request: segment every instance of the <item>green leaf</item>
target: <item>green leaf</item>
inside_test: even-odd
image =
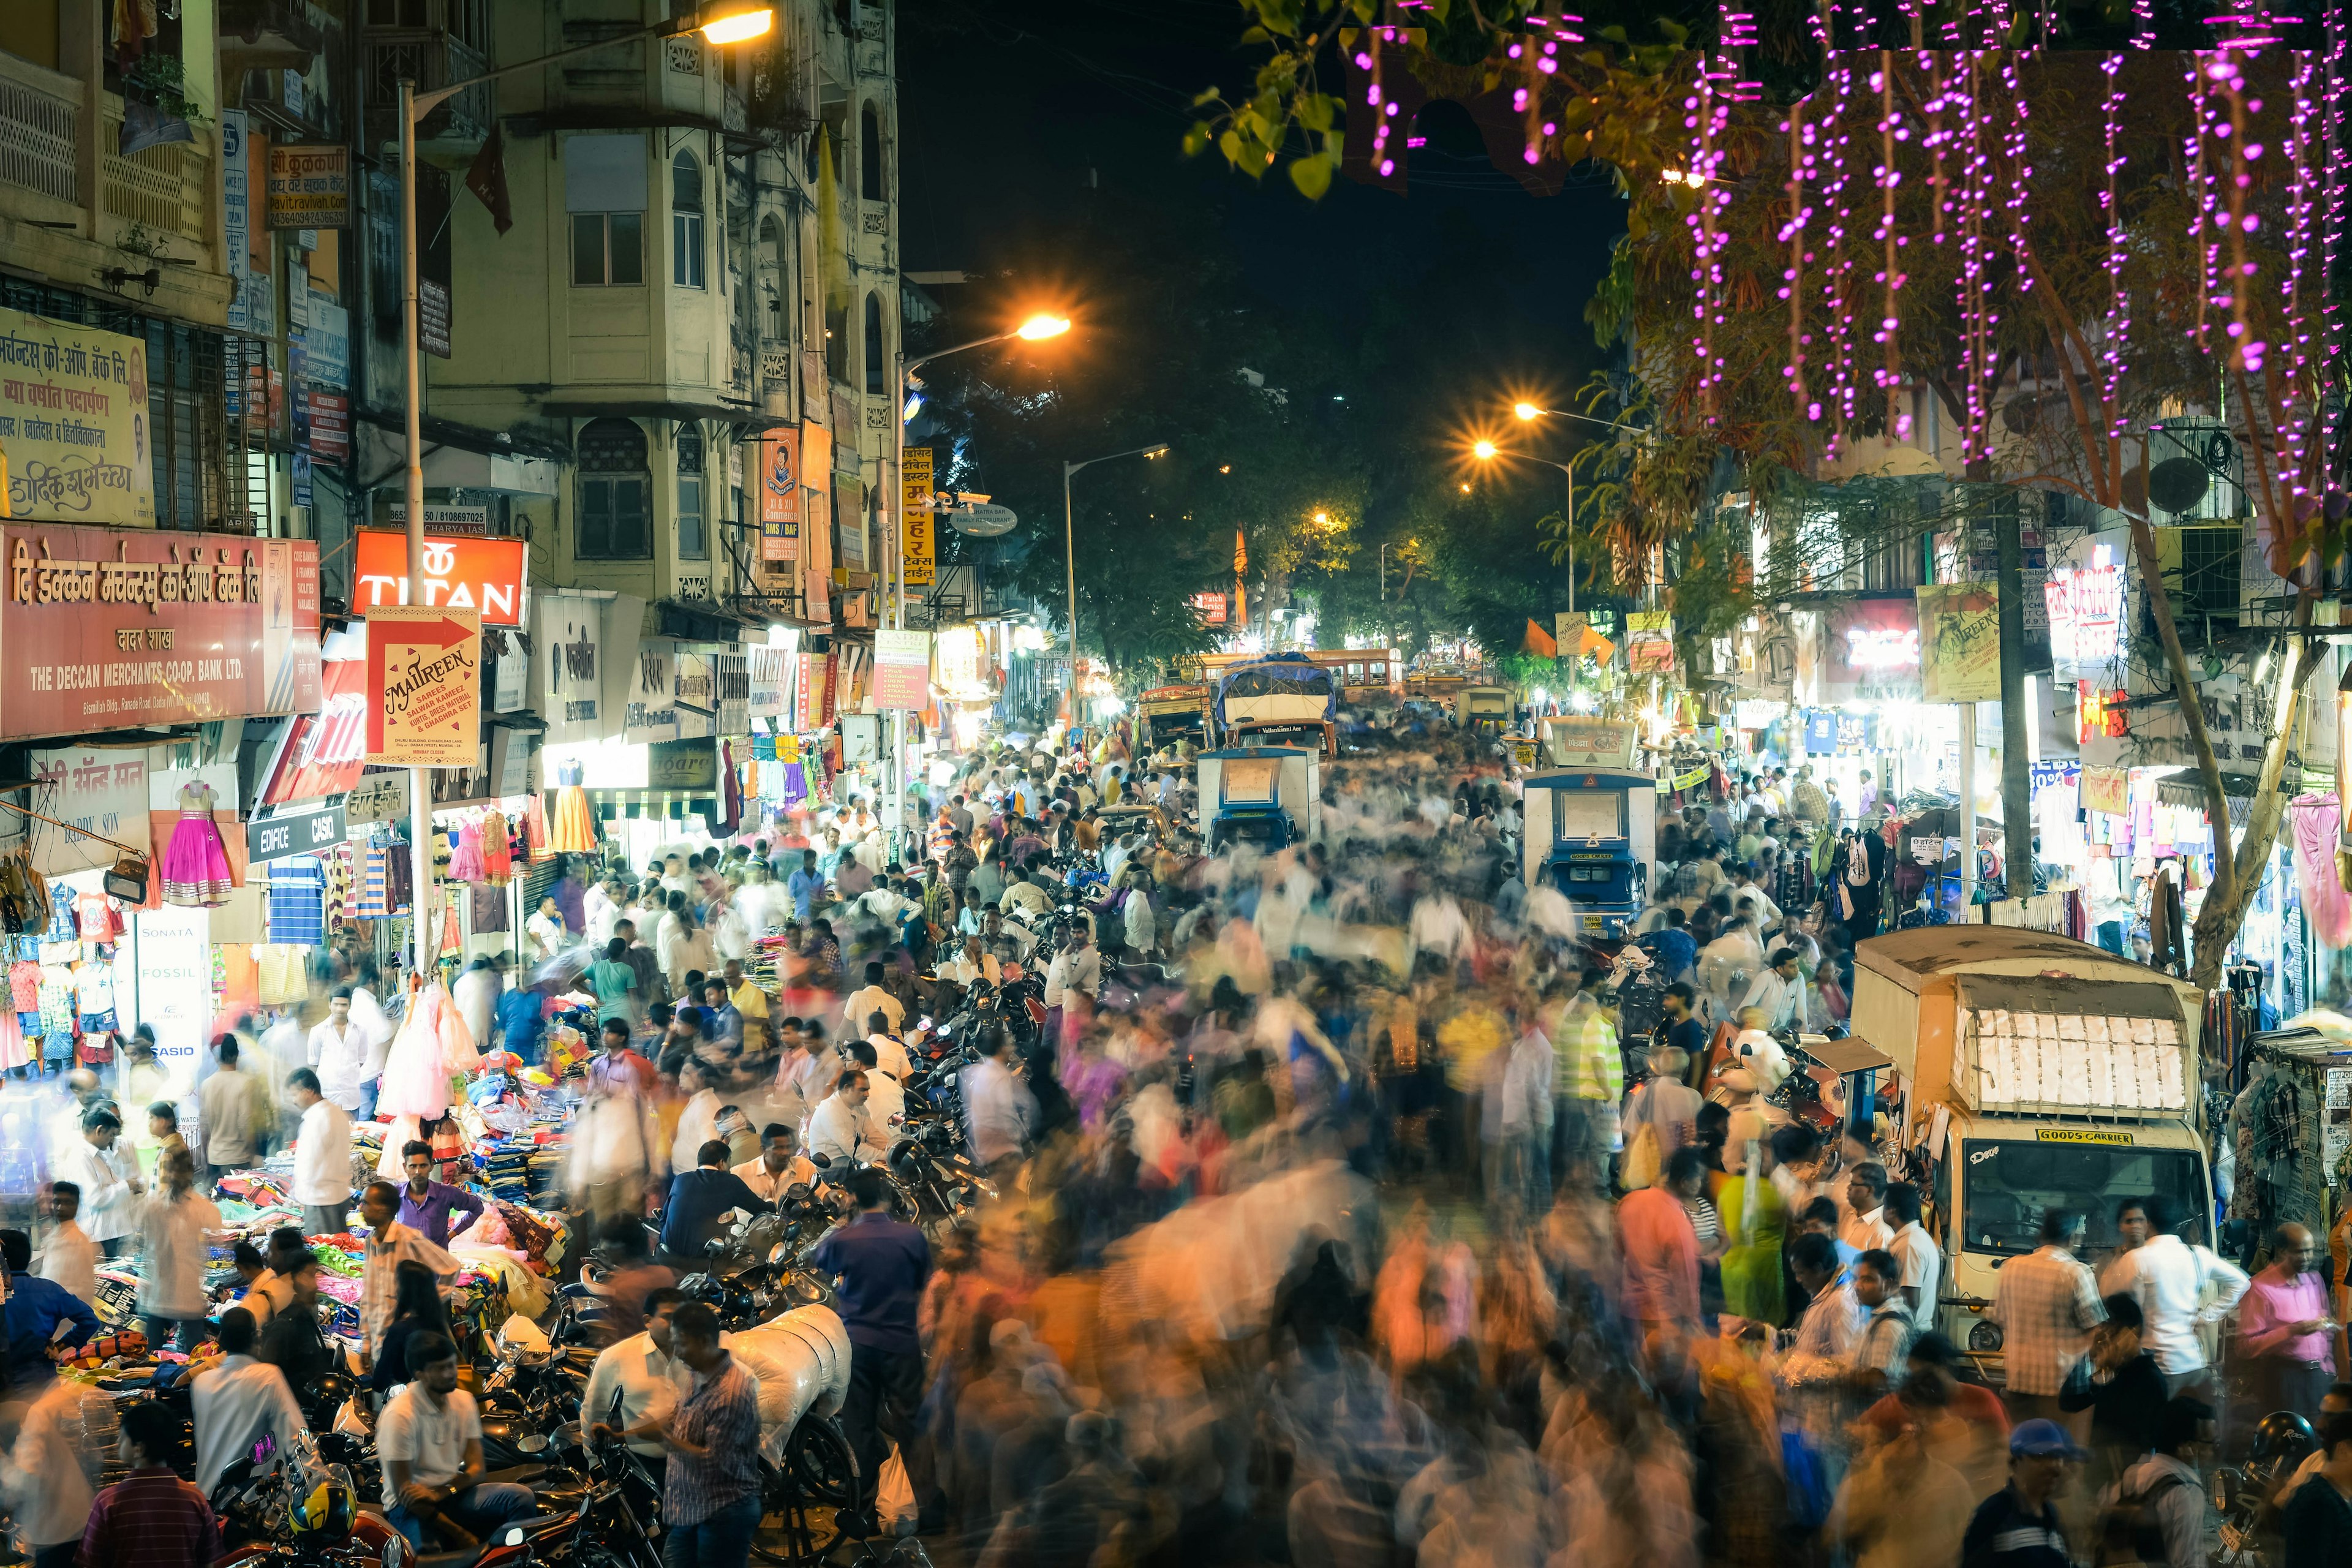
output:
[[[1319,153],[1294,159],[1287,167],[1293,185],[1309,200],[1319,200],[1327,193],[1331,182],[1334,165],[1328,154]]]
[[[1192,106],[1197,108],[1219,101],[1222,96],[1221,89],[1213,85],[1198,93],[1192,101]]]
[[[1244,30],[1238,42],[1245,45],[1266,43],[1271,41],[1271,35],[1265,27],[1254,26]]]
[[[1210,142],[1213,129],[1209,121],[1197,121],[1188,130],[1182,140],[1182,151],[1186,157],[1195,156],[1206,149]]]
[[[1322,132],[1332,126],[1339,101],[1334,96],[1321,94],[1302,94],[1295,107],[1296,118],[1310,131]]]
[[[1242,167],[1244,163],[1244,140],[1234,130],[1227,129],[1217,137],[1217,145],[1220,151],[1234,167]]]

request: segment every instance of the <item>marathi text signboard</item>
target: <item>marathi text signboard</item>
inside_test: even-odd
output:
[[[2128,776],[2125,768],[2087,766],[2082,769],[2079,783],[2080,804],[2084,809],[2121,816],[2129,814]]]
[[[483,626],[520,626],[527,564],[527,543],[520,539],[472,537],[436,537],[428,533],[424,542],[425,606],[477,611]],[[356,534],[353,574],[354,608],[371,617],[379,607],[408,604],[415,596],[407,576],[406,534],[403,531],[362,529]]]
[[[2000,621],[1997,592],[1987,584],[1919,585],[1916,590],[1918,606],[1922,700],[1934,703],[1998,700],[2000,696]]]
[[[919,710],[929,706],[929,633],[884,630],[875,633],[875,704],[877,710]]]
[[[17,519],[152,526],[154,515],[145,344],[136,339],[0,309],[0,452],[5,452],[6,515]]]
[[[350,150],[347,146],[274,143],[269,147],[267,194],[267,227],[275,230],[349,227],[351,223]]]
[[[320,701],[318,563],[315,543],[217,534],[37,525],[0,529],[0,740],[69,735],[120,729],[316,711]]]
[[[475,768],[480,753],[481,616],[472,609],[383,605],[368,615],[370,702],[366,758],[371,763],[417,767]]]
[[[936,581],[936,549],[931,500],[934,487],[933,456],[929,447],[914,447],[906,449],[902,490],[901,554],[905,584],[908,586],[929,586]]]
[[[145,749],[71,748],[31,751],[27,755],[28,774],[37,786],[31,807],[82,831],[66,834],[31,824],[35,869],[47,877],[78,869],[112,866],[121,852],[105,839],[142,847],[148,839],[149,781]]]

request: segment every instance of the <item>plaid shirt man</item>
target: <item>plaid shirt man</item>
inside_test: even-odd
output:
[[[400,1262],[413,1258],[424,1263],[435,1273],[445,1289],[454,1283],[461,1267],[445,1249],[411,1226],[396,1222],[368,1240],[363,1268],[360,1310],[363,1345],[372,1359],[377,1352],[392,1320]]]
[[[707,1450],[700,1458],[691,1458],[673,1447],[667,1458],[663,1518],[670,1526],[698,1525],[721,1510],[758,1492],[761,1486],[759,1458],[760,1421],[756,1384],[731,1352],[722,1351],[723,1363],[709,1376],[698,1376],[693,1389],[679,1400],[671,1422],[675,1436]]]
[[[1852,1363],[1856,1371],[1875,1370],[1884,1374],[1890,1387],[1900,1381],[1913,1335],[1912,1322],[1899,1296],[1892,1296],[1873,1311],[1852,1347]]]
[[[1580,994],[1567,1007],[1559,1025],[1553,1093],[1559,1097],[1615,1104],[1623,1098],[1623,1060],[1616,1028],[1608,1013],[1588,994]]]
[[[2008,1390],[2019,1395],[2055,1396],[2086,1348],[2088,1331],[2105,1320],[2093,1273],[2063,1246],[2046,1243],[2031,1254],[2011,1259],[2000,1271],[1990,1319],[2002,1327]]]
[[[202,1492],[166,1468],[152,1467],[133,1470],[125,1479],[99,1492],[92,1505],[75,1562],[79,1568],[106,1568],[111,1564],[135,1563],[163,1568],[206,1568],[221,1552],[217,1522]]]

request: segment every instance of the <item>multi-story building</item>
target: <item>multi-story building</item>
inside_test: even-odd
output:
[[[645,600],[647,635],[733,643],[747,625],[870,625],[869,575],[880,565],[874,497],[888,494],[898,329],[896,125],[890,6],[857,0],[785,0],[766,38],[727,49],[688,34],[611,44],[461,97],[422,126],[422,154],[480,193],[502,181],[511,226],[503,231],[487,203],[459,188],[446,206],[451,287],[448,356],[428,363],[426,412],[502,449],[564,454],[552,493],[511,496],[513,526],[530,536],[534,579]],[[404,73],[425,85],[642,30],[677,9],[653,0],[373,0],[363,35],[373,138],[382,94]],[[761,487],[779,453],[803,465],[791,560],[761,535]]]

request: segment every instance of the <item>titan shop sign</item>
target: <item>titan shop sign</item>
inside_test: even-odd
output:
[[[316,543],[224,534],[37,524],[0,530],[0,742],[316,711],[320,702],[319,567]]]
[[[521,624],[528,545],[520,539],[427,535],[424,546],[424,607],[478,610],[485,626],[519,627]],[[373,608],[416,603],[407,578],[407,544],[405,531],[361,529],[355,537],[354,608],[363,615]]]

